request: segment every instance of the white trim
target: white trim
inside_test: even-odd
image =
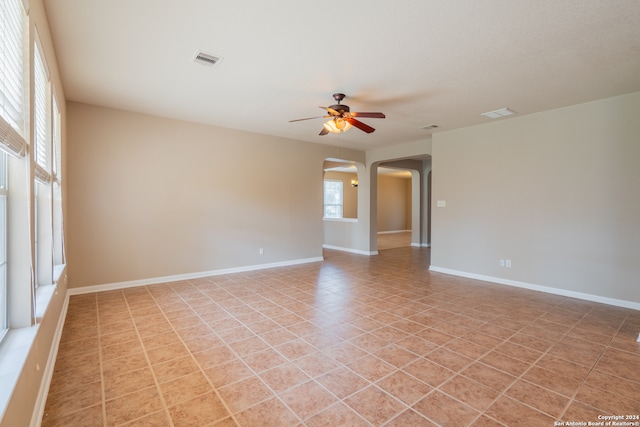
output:
[[[414,247],[429,247],[432,246],[428,243],[413,243],[412,241],[411,246]]]
[[[323,248],[328,249],[335,250],[352,253],[361,255],[365,255],[369,256],[374,255],[378,255],[378,251],[365,251],[356,249],[341,247],[331,245],[323,244]]]
[[[54,371],[59,345],[68,308],[69,298],[68,292],[65,297],[61,311],[58,319],[58,323],[52,339],[52,343],[39,390],[30,424],[31,427],[39,427],[43,418],[46,402]]]
[[[640,303],[631,301],[617,299],[574,291],[551,287],[544,286],[506,279],[497,277],[487,276],[471,273],[445,268],[434,266],[429,266],[429,270],[432,271],[447,274],[474,279],[527,289],[537,291],[579,299],[616,306],[637,310],[640,310]]]
[[[359,219],[355,218],[339,218],[323,217],[323,221],[334,222],[346,222],[357,223]]]
[[[378,231],[377,234],[390,234],[403,233],[410,232],[413,230],[391,230],[389,231]]]
[[[184,274],[151,278],[130,281],[74,288],[67,289],[67,295],[74,295],[120,289],[164,283],[185,280],[195,279],[213,276],[243,272],[286,266],[325,261],[323,257],[315,257],[304,259],[294,260],[265,264],[261,264],[242,267],[224,269]]]

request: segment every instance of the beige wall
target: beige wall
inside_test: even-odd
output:
[[[640,302],[638,279],[640,275],[640,167],[640,92],[627,95],[448,132],[436,133],[433,138],[432,265],[437,267],[625,301]],[[499,268],[499,259],[512,259],[512,268]],[[446,208],[436,208],[437,200],[446,200]]]
[[[377,193],[377,231],[380,232],[411,230],[411,179],[385,175],[378,175]]]
[[[68,103],[68,182],[67,247],[69,262],[69,288],[125,282],[321,257],[323,240],[322,203],[323,160],[335,152],[335,147],[302,142],[75,103]],[[346,160],[363,161],[365,153],[342,149],[342,155]],[[264,248],[264,254],[259,256],[259,248]]]

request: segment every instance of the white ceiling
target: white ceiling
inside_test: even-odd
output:
[[[430,133],[419,128],[430,123],[440,126],[435,132],[492,121],[479,114],[508,106],[522,115],[640,90],[640,0],[625,0],[351,0],[343,3],[293,0],[107,0],[44,0],[67,100],[82,102],[318,143],[368,149],[426,139]],[[352,111],[383,111],[387,119],[361,119],[378,130],[368,135],[355,128],[342,135],[318,136],[323,119],[289,123],[293,119],[323,115],[319,107],[334,104],[332,93],[343,92]],[[190,62],[198,49],[224,58],[215,69]]]

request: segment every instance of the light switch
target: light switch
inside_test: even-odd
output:
[[[442,207],[442,208],[446,207],[446,201],[444,200],[437,200],[437,207]]]

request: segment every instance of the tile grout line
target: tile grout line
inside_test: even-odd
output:
[[[328,407],[324,408],[317,412],[315,412],[303,419],[298,416],[280,397],[281,391],[280,393],[276,392],[267,384],[262,379],[259,374],[260,373],[255,372],[253,368],[247,365],[254,375],[259,378],[262,382],[274,395],[277,398],[294,414],[300,418],[303,423],[307,420],[327,409]],[[353,410],[354,409],[344,403],[344,399],[341,399],[328,389],[322,384],[317,381],[316,377],[309,377],[309,379],[301,384],[290,387],[292,389],[306,383],[312,381],[323,389],[330,393],[333,396],[340,402],[341,402]],[[270,349],[274,350],[278,354],[284,358],[288,363],[296,363],[292,360],[291,360],[283,354],[274,346],[264,340],[256,334],[254,332],[254,336],[260,339],[268,345]],[[321,349],[319,349],[314,345],[304,340],[304,337],[292,332],[297,339],[301,339],[302,341],[307,343],[314,347],[315,352],[323,354],[325,357],[329,357],[333,360],[333,358],[323,353]],[[303,320],[299,322],[285,326],[281,324],[278,325],[286,330],[289,330],[288,326],[294,326],[304,322],[308,322],[319,328],[322,328],[320,326],[316,325],[303,317],[299,315]],[[245,323],[237,318],[236,315],[223,308],[222,309],[239,322],[245,327],[251,330]],[[270,301],[280,307],[285,309],[294,314],[296,313],[281,305],[271,300]],[[375,385],[376,384],[360,376],[357,372],[353,372],[362,378],[366,381],[371,385]],[[246,410],[251,408],[267,400],[266,398],[265,400],[256,403],[250,407],[245,409]],[[335,370],[339,369],[339,367],[321,374],[324,375]],[[231,348],[235,355],[241,360],[243,359]],[[357,411],[353,411],[359,416],[368,423]],[[338,402],[333,402],[329,407],[335,405]],[[359,390],[349,395],[351,396],[356,394]],[[391,396],[397,400],[399,400],[395,396]],[[366,352],[370,354],[375,357],[372,353]],[[294,360],[302,358],[302,356]],[[236,382],[228,384],[230,385]],[[339,362],[342,365],[346,366]]]
[[[249,368],[254,375],[256,377],[271,391],[276,399],[277,399],[297,417],[304,424],[306,420],[316,415],[322,411],[313,414],[304,419],[299,416],[291,407],[284,402],[280,396],[283,392],[277,392],[268,384],[264,381],[258,372],[257,372],[243,360],[233,348],[231,348],[227,342],[223,340],[235,355],[239,359]],[[274,351],[289,363],[295,363],[283,354],[274,346],[271,343],[267,342],[257,334],[243,321],[237,318],[237,315],[230,312],[223,307],[221,307],[224,311],[237,321],[242,324],[242,326],[252,331],[255,337],[259,339],[267,345],[269,349]],[[269,319],[277,324],[282,328],[293,334],[298,339],[300,339],[306,342],[301,336],[289,331],[288,326],[294,326],[297,324],[302,323],[309,320],[304,319],[304,318],[300,316],[303,320],[303,321],[285,326],[274,321],[270,316]],[[317,382],[315,378],[309,376],[309,379],[300,384],[294,385],[287,390],[289,390],[312,381],[319,386],[326,390],[326,388],[321,384]],[[265,298],[269,301],[279,307],[288,311],[292,314],[297,315],[297,314],[286,307],[268,298]],[[244,409],[240,412],[250,409],[270,399],[271,397],[255,403],[249,407]],[[320,352],[322,351],[312,344],[307,342],[310,346],[314,347],[315,352]],[[265,350],[260,350],[244,356],[248,356]],[[238,380],[238,381],[225,385],[225,386],[234,384],[243,380]],[[293,340],[290,340],[280,344],[284,344]],[[265,371],[276,368],[274,367],[265,370]],[[329,389],[327,391],[333,395]],[[259,310],[253,309],[255,311],[260,312]],[[286,317],[287,314],[281,315]],[[327,409],[325,407],[321,410]],[[277,318],[282,316],[276,316]],[[251,305],[244,303],[249,306]],[[307,375],[305,371],[305,375]]]
[[[203,376],[212,388],[216,396],[224,407],[228,415],[236,425],[240,426],[237,420],[234,416],[226,402],[219,393],[217,389],[211,382],[198,361],[195,358],[192,351],[185,343],[181,334],[175,327],[172,321],[167,317],[166,313],[162,307],[157,301],[155,296],[145,287],[156,305],[159,308],[171,329],[176,335],[184,347],[188,352],[191,359],[198,368],[198,370]],[[171,288],[184,303],[193,311],[191,305],[177,292]],[[173,426],[173,421],[168,407],[165,402],[165,407],[172,424]],[[194,311],[194,313],[201,321],[200,315]],[[160,394],[164,401],[161,390],[159,390]],[[222,421],[217,419],[214,423]],[[192,400],[200,396],[196,396],[191,399]],[[159,388],[159,382],[156,380]],[[166,284],[170,287],[170,283]],[[205,392],[201,395],[207,394]],[[207,324],[207,327],[211,328]],[[216,334],[218,338],[220,337]],[[152,366],[150,362],[148,363]],[[180,402],[179,404],[185,402]],[[212,302],[216,302],[212,300]],[[155,372],[154,377],[155,379]]]
[[[207,326],[224,344],[234,355],[239,360],[252,372],[253,376],[257,378],[274,395],[254,403],[250,406],[234,413],[227,407],[229,413],[233,418],[237,425],[241,427],[241,424],[237,420],[236,415],[267,401],[272,398],[276,398],[278,400],[296,416],[296,418],[301,419],[281,398],[259,375],[254,369],[246,363],[236,350],[231,347],[228,342],[224,339],[201,317],[199,313],[195,312],[189,303],[185,301],[200,320],[204,322]],[[224,307],[217,303],[210,297],[200,290],[198,286],[191,284],[197,289],[205,295],[215,304],[232,318],[239,322],[244,327],[250,330],[253,335],[251,336],[259,339],[270,347],[272,346],[261,338],[241,321],[237,319],[236,315],[232,313]],[[221,388],[238,383],[246,379],[241,379],[225,385],[219,388]],[[218,387],[214,387],[207,375],[203,373],[216,392],[218,394]],[[221,395],[218,396],[227,408],[226,401],[223,400]],[[244,338],[233,342],[238,342],[248,338]],[[202,370],[200,364],[196,361],[198,367]],[[234,294],[233,298],[237,298]]]
[[[313,344],[305,340],[304,337],[289,330],[289,327],[294,326],[301,323],[306,322],[310,323],[316,327],[321,328],[320,326],[316,325],[303,317],[298,315],[293,311],[286,307],[266,297],[267,300],[281,308],[282,308],[299,317],[303,320],[286,326],[275,322],[279,327],[284,329],[292,333],[295,337],[310,345],[315,349],[315,353],[321,353],[326,357],[330,357],[333,361],[333,358],[325,354]],[[322,410],[314,413],[310,415],[304,419],[301,418],[281,399],[280,394],[283,392],[275,392],[261,377],[252,367],[247,365],[249,369],[253,372],[255,376],[259,378],[262,382],[274,395],[279,400],[294,414],[301,419],[303,423],[307,420],[320,413],[324,410],[328,408],[322,408]],[[279,355],[283,357],[288,363],[293,363],[295,366],[295,361],[291,360],[287,357],[278,349],[270,343],[265,341],[259,335],[252,331],[254,334],[254,336],[260,339],[274,351]],[[291,387],[288,389],[292,389],[294,388],[312,381],[323,389],[330,393],[338,399],[341,403],[344,399],[341,399],[336,396],[322,384],[317,381],[316,377],[308,377],[310,378],[301,384],[298,384]],[[221,307],[228,314],[239,322],[245,327],[250,330],[252,329],[243,321],[236,317],[238,316]],[[265,400],[256,403],[250,407],[245,409],[246,410],[251,408],[267,400],[266,398]],[[231,349],[234,353],[238,359],[242,360],[242,357],[239,356],[233,348]],[[322,374],[324,375],[339,368],[336,368],[326,372]],[[284,343],[294,340],[292,339],[280,344],[286,344]],[[231,385],[242,380],[240,380],[233,383],[227,385]],[[334,405],[336,402],[332,403],[329,407]],[[252,353],[252,354],[260,352],[259,351]],[[302,358],[302,356],[294,360]],[[259,310],[254,309],[254,310],[259,312]],[[371,382],[365,379],[368,382],[372,384]],[[360,417],[362,416],[356,412]],[[270,320],[274,321],[271,317]],[[355,372],[353,373],[360,375]],[[276,316],[276,317],[282,317],[280,316]],[[276,368],[274,367],[269,369]],[[288,315],[286,314],[282,316]]]
[[[608,343],[603,346],[604,348],[596,360],[592,365],[589,370],[589,371],[583,380],[580,385],[576,390],[571,398],[569,403],[564,409],[562,416],[566,412],[569,406],[572,402],[576,401],[576,397],[585,384],[592,372],[596,371],[596,367],[598,363],[609,348],[611,343],[624,324],[626,320],[631,316],[628,312],[624,320],[620,322],[615,334],[609,339]],[[577,401],[587,406],[591,406],[583,402]],[[592,309],[589,311],[593,311],[593,307]],[[585,314],[583,318],[587,315]]]
[[[497,348],[519,333],[530,336],[526,332],[522,332],[525,326],[532,326],[533,323],[538,320],[544,320],[542,317],[550,311],[546,311],[545,313],[538,316],[533,319],[526,325],[524,325],[507,337],[480,356],[462,368],[459,372],[469,367],[475,363],[480,363],[491,368],[496,369],[507,374],[515,377],[515,380],[510,383],[483,411],[472,420],[472,423],[476,421],[483,416],[488,417],[495,421],[500,422],[485,414],[487,408],[491,407],[497,401],[502,397],[514,399],[514,398],[506,394],[514,384],[521,380],[528,382],[523,376],[534,367],[538,361],[539,361],[545,356],[549,354],[548,351],[562,339],[568,335],[572,328],[568,329],[565,333],[534,361],[530,363],[526,362],[529,366],[527,369],[518,376],[515,376],[508,372],[503,371],[490,365],[486,364],[480,360],[490,353],[495,351],[508,357],[513,357],[500,352]],[[455,376],[450,378],[438,386],[436,389],[457,401],[470,407],[471,406],[440,389],[440,388],[453,380]],[[538,412],[548,415],[552,418],[556,418],[554,416],[517,399],[514,400]],[[568,398],[567,404],[563,410],[562,414],[574,399]],[[557,392],[548,389],[538,384],[533,384],[536,386],[557,394]],[[453,350],[446,348],[444,344],[439,347],[444,348],[457,354],[461,354]],[[470,380],[486,387],[486,385],[479,383],[474,379],[468,378]],[[490,320],[485,322],[485,324],[490,324]],[[464,339],[462,336],[455,338]],[[458,373],[455,375],[463,375]],[[586,316],[587,312],[582,317]],[[556,307],[561,304],[560,302]],[[516,357],[515,360],[519,360]],[[560,396],[566,396],[560,394]],[[534,338],[538,338],[533,336],[532,336]],[[433,361],[435,363],[439,362]]]
[[[108,427],[106,409],[106,402],[105,383],[103,365],[103,352],[101,340],[101,331],[100,306],[99,302],[98,293],[95,293],[96,314],[97,326],[97,335],[99,355],[99,363],[101,387],[101,403],[102,409],[103,427]]]
[[[163,411],[168,419],[170,426],[174,427],[174,424],[170,414],[168,406],[165,400],[157,377],[145,346],[133,313],[130,302],[127,298],[126,292],[123,291],[122,293],[132,322],[146,361],[149,367],[149,369],[154,380],[154,385],[159,396]],[[149,295],[150,293],[145,285],[145,289]],[[144,418],[147,414],[136,419]],[[129,420],[128,423],[136,420]]]

